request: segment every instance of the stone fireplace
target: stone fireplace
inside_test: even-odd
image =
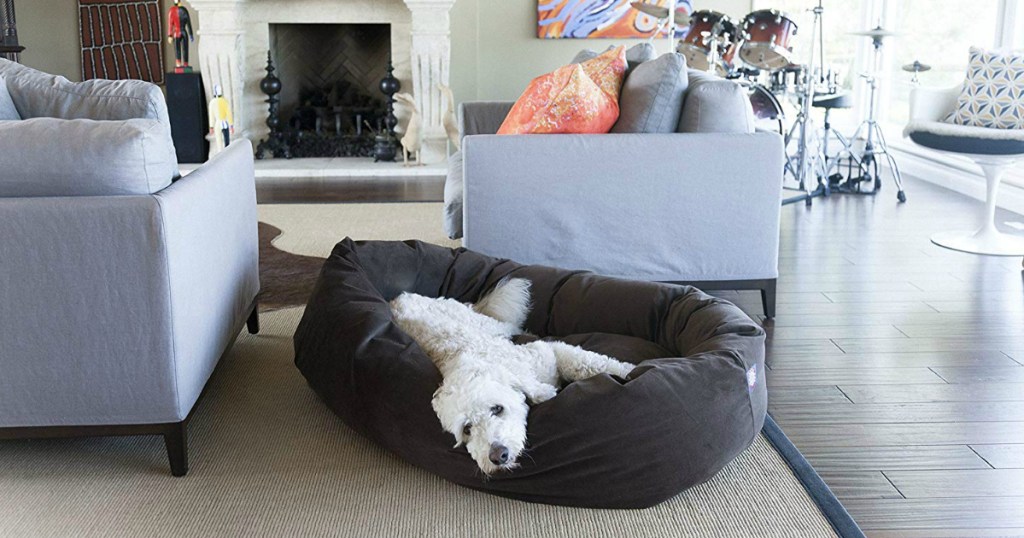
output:
[[[279,56],[283,51],[274,49],[275,36],[279,40],[283,32],[309,30],[304,35],[368,26],[390,34],[388,50],[403,92],[413,94],[423,121],[423,158],[425,162],[442,162],[446,154],[446,138],[441,121],[445,103],[437,87],[439,83],[449,85],[450,41],[449,11],[455,0],[191,0],[192,8],[199,13],[198,46],[198,62],[208,92],[216,83],[221,85],[235,109],[236,129],[244,136],[256,141],[266,136],[267,97],[259,91],[259,81],[265,74],[267,51]],[[304,59],[302,46],[288,49],[287,57],[274,57],[281,69],[288,70],[282,60]],[[300,83],[290,81],[279,72],[283,85],[282,98],[300,91]],[[323,49],[307,51],[307,61],[314,64],[323,63]],[[399,105],[395,110],[402,126],[409,112]]]
[[[370,157],[373,152],[373,132],[385,129],[386,97],[379,89],[380,82],[387,74],[387,67],[391,53],[389,24],[270,24],[270,48],[283,89],[280,95],[279,116],[288,138],[292,154],[296,157]]]

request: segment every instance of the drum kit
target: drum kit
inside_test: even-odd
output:
[[[874,48],[876,72],[862,75],[869,90],[869,115],[849,139],[833,129],[829,121],[831,108],[852,108],[851,95],[841,87],[839,72],[826,65],[824,58],[823,11],[822,0],[818,0],[817,5],[809,10],[814,16],[807,64],[794,63],[793,47],[798,28],[795,19],[782,11],[771,9],[756,10],[737,21],[722,13],[710,10],[698,10],[689,15],[677,11],[673,18],[677,25],[689,27],[676,45],[676,51],[685,57],[689,67],[735,80],[747,89],[755,119],[777,122],[779,133],[785,136],[785,177],[797,185],[788,188],[801,191],[800,195],[783,199],[784,204],[803,201],[810,206],[813,198],[834,193],[875,195],[881,187],[880,162],[887,162],[898,190],[897,197],[900,202],[906,201],[899,170],[888,148],[876,116],[879,79],[877,71],[883,40],[897,34],[879,27],[849,35],[871,37]],[[668,9],[651,3],[633,2],[632,7],[668,22]],[[825,109],[824,129],[819,132],[812,117],[812,108]],[[786,104],[791,104],[797,111],[790,128],[786,130]],[[915,62],[903,67],[916,75],[930,67]],[[838,153],[830,154],[827,145],[832,138],[842,145]],[[855,146],[862,138],[864,144]]]

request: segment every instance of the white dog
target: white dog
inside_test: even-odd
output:
[[[500,470],[513,468],[525,447],[528,403],[541,403],[556,396],[560,380],[571,382],[604,373],[627,377],[633,365],[560,342],[535,341],[524,345],[514,345],[510,337],[520,333],[530,308],[529,281],[524,279],[509,279],[498,284],[493,291],[474,305],[463,304],[453,299],[426,297],[405,292],[390,303],[398,326],[413,338],[432,360],[443,375],[443,383],[433,396],[432,405],[444,429],[454,435],[457,447],[464,443],[480,469],[488,475]]]

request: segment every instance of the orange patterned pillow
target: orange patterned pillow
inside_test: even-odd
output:
[[[499,129],[497,134],[538,134],[571,133],[586,134],[607,133],[615,123],[619,114],[618,98],[626,71],[625,47],[620,46],[586,62],[562,67],[553,72],[534,79],[513,107]]]

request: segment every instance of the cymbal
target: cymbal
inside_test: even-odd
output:
[[[861,36],[870,37],[874,39],[896,36],[900,35],[899,33],[885,29],[879,26],[869,30],[848,32],[847,35]]]
[[[666,19],[668,16],[669,9],[666,7],[641,1],[634,1],[630,3],[632,8],[659,19]]]
[[[912,63],[908,64],[902,66],[902,70],[909,72],[923,72],[931,70],[932,68],[930,65],[924,64],[916,60]]]

